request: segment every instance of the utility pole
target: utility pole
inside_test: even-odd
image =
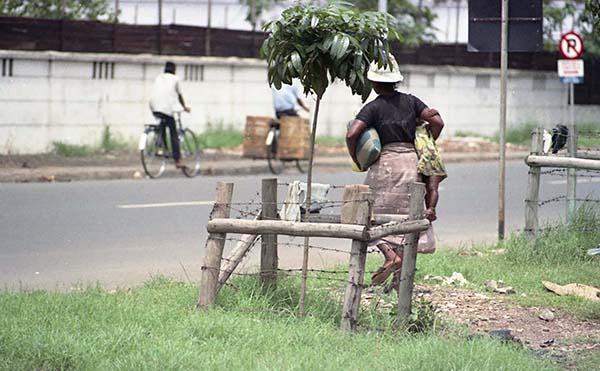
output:
[[[569,126],[568,124],[569,134],[567,140],[567,146],[569,157],[577,157],[577,137],[574,114],[574,83],[568,83],[569,95]],[[566,216],[566,220],[571,221],[577,209],[576,202],[577,172],[575,168],[571,167],[567,169],[567,201],[566,205],[567,209]]]
[[[257,24],[256,15],[256,0],[250,0],[250,20],[252,27],[252,29],[253,33],[256,29],[256,22]]]
[[[459,33],[460,13],[460,8],[461,0],[455,0],[456,4],[456,9],[455,28],[455,43],[459,43]]]
[[[500,129],[500,144],[499,183],[498,214],[498,236],[499,240],[503,240],[505,236],[505,188],[506,166],[506,139],[507,93],[507,78],[508,56],[508,0],[502,0],[501,27],[501,76]]]
[[[162,26],[162,8],[163,2],[162,0],[158,0],[158,21],[157,34],[158,54],[162,54],[162,34],[161,30]]]
[[[211,53],[211,26],[212,0],[208,0],[207,5],[207,24],[205,36],[205,55],[210,57]]]
[[[162,4],[163,4],[162,0],[158,0],[158,23],[159,27],[162,26]]]

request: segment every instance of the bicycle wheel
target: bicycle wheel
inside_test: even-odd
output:
[[[180,135],[181,159],[186,166],[181,171],[188,177],[193,177],[199,172],[200,168],[200,148],[198,140],[195,134],[189,129],[184,129]]]
[[[142,165],[145,173],[151,178],[157,178],[161,176],[165,169],[166,163],[166,159],[165,155],[167,152],[162,141],[157,128],[153,127],[145,130],[140,139],[139,147]]]
[[[295,161],[297,169],[301,173],[306,173],[308,168],[309,162],[308,160],[297,160]]]
[[[281,173],[284,168],[284,161],[277,159],[277,132],[276,128],[272,127],[268,135],[267,140],[267,156],[268,166],[271,172],[276,175]]]

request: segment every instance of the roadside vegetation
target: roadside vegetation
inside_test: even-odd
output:
[[[335,146],[344,145],[346,144],[344,136],[317,136],[315,139],[315,144],[326,146]]]
[[[205,149],[225,149],[234,148],[242,145],[244,136],[242,131],[235,129],[231,126],[227,127],[221,123],[217,124],[213,124],[209,123],[206,130],[200,133],[199,136],[200,148]]]
[[[101,154],[119,152],[131,152],[135,150],[136,144],[130,141],[126,141],[119,137],[114,135],[111,131],[110,126],[105,126],[102,132],[99,144],[94,146],[88,145],[72,144],[58,141],[52,142],[52,152],[59,155],[67,157],[83,157]]]
[[[551,133],[552,127],[535,122],[526,122],[506,128],[506,142],[517,145],[529,145],[531,142],[531,134],[534,129],[538,127],[542,127]],[[583,147],[600,147],[600,124],[591,122],[576,123],[578,134],[578,146]],[[493,142],[498,143],[499,141],[499,133],[489,136],[482,135],[472,132],[459,130],[454,133],[454,136],[459,137],[480,137],[485,138]]]
[[[255,276],[236,276],[224,287],[213,310],[201,313],[194,308],[199,289],[195,283],[177,282],[165,277],[155,277],[141,287],[108,291],[99,287],[75,289],[67,293],[36,291],[0,292],[0,370],[27,369],[57,370],[62,369],[170,369],[266,369],[323,369],[334,370],[384,368],[419,369],[528,370],[553,369],[557,366],[546,358],[541,359],[516,344],[504,343],[486,336],[470,337],[466,327],[438,318],[431,303],[421,299],[415,301],[411,332],[393,332],[394,308],[383,308],[368,304],[361,306],[359,333],[352,335],[338,330],[344,284],[331,280],[311,280],[304,319],[297,319],[299,276],[282,277],[275,290],[266,291]],[[600,320],[600,303],[589,303],[574,297],[558,296],[545,290],[540,281],[547,280],[561,284],[574,282],[597,285],[599,276],[598,260],[586,255],[586,249],[594,247],[600,239],[600,216],[596,209],[582,208],[571,224],[559,224],[544,230],[536,243],[515,234],[502,244],[476,247],[468,250],[442,250],[432,255],[421,255],[418,260],[417,279],[422,285],[425,274],[449,276],[453,272],[461,272],[468,281],[467,288],[483,292],[486,279],[500,279],[514,287],[517,293],[507,297],[517,304],[550,307],[587,319]],[[581,356],[580,369],[596,364],[598,359],[589,354]],[[381,263],[379,259],[371,259],[367,264],[371,269]]]
[[[338,325],[339,305],[322,291],[309,293],[308,316],[303,320],[296,318],[297,280],[283,280],[273,294],[265,295],[254,278],[237,278],[220,296],[217,308],[204,314],[193,309],[197,296],[197,285],[170,281],[159,277],[136,289],[111,292],[96,288],[63,294],[38,291],[0,294],[0,370],[30,369],[51,370],[86,369],[137,370],[141,369],[174,370],[206,369],[215,370],[247,369],[282,370],[316,370],[381,369],[390,368],[439,370],[448,369],[506,370],[527,370],[552,369],[549,363],[534,358],[525,351],[488,338],[467,340],[464,334],[455,333],[444,336],[434,333],[411,335],[398,335],[382,327],[383,331],[362,331],[355,335],[340,332]]]

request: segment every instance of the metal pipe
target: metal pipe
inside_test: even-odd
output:
[[[577,157],[577,136],[574,115],[574,83],[569,83],[569,100],[570,104],[569,111],[569,134],[567,143],[569,156],[573,158]],[[566,220],[569,221],[576,211],[576,196],[577,170],[574,168],[567,168],[567,187]]]
[[[505,234],[505,188],[506,166],[506,136],[507,102],[507,79],[508,57],[508,0],[502,0],[501,44],[501,76],[500,127],[500,140],[499,183],[498,208],[498,239],[503,241]]]

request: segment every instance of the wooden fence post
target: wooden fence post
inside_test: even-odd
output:
[[[342,330],[352,331],[356,330],[358,318],[359,307],[364,279],[365,267],[367,251],[367,242],[353,239],[352,242],[349,263],[349,271],[348,282],[345,293],[341,323]],[[371,207],[372,195],[368,186],[364,185],[350,185],[345,187],[341,215],[341,223],[367,225],[371,216]]]
[[[529,172],[527,194],[525,202],[525,233],[528,238],[535,238],[538,231],[538,211],[539,193],[541,168],[538,166],[533,166],[529,165]],[[542,155],[543,143],[542,128],[537,128],[532,131],[531,148],[531,155]]]
[[[414,277],[416,268],[417,250],[419,237],[421,232],[417,232],[406,235],[403,256],[400,285],[399,289],[397,319],[398,326],[401,326],[408,321],[411,311],[412,297],[414,282]],[[409,220],[418,220],[423,218],[425,190],[425,183],[416,182],[409,185],[410,198],[409,205]]]
[[[206,309],[215,303],[218,287],[218,280],[220,272],[222,256],[226,237],[226,233],[210,233],[206,243],[206,250],[204,259],[204,263],[201,269],[201,277],[199,299],[196,307],[202,309]],[[213,208],[212,216],[216,218],[228,218],[230,214],[231,202],[233,191],[233,183],[221,182],[217,183],[216,198]]]
[[[261,279],[263,284],[268,285],[275,284],[277,279],[278,259],[277,235],[273,234],[263,234],[261,248]],[[262,179],[262,220],[277,220],[277,178]]]

